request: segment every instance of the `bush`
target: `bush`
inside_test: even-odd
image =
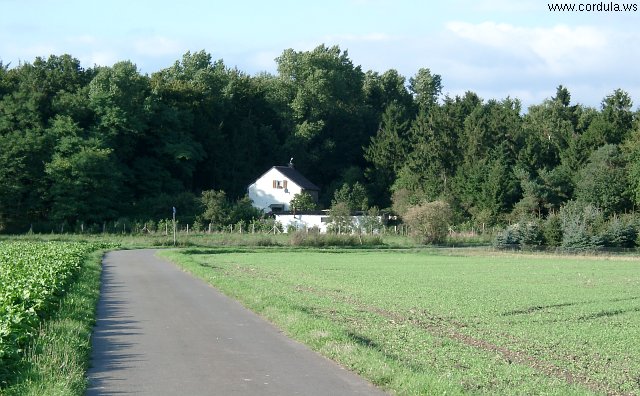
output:
[[[559,215],[555,213],[548,214],[548,216],[543,225],[543,234],[545,242],[547,246],[556,247],[561,245],[562,241],[562,223]]]
[[[346,202],[337,202],[332,205],[330,212],[329,223],[327,226],[327,230],[329,233],[348,234],[352,234],[354,226],[353,222],[353,218],[351,215],[351,210]]]
[[[494,239],[493,246],[500,249],[513,248],[525,248],[538,247],[543,244],[543,230],[540,221],[536,219],[531,219],[529,220],[524,220],[509,226],[504,230],[496,235]]]
[[[493,244],[495,248],[499,249],[520,248],[520,232],[518,224],[514,224],[509,226],[502,231],[497,233],[494,239]]]
[[[560,209],[560,214],[562,233],[562,240],[561,245],[563,249],[571,251],[581,251],[596,250],[602,248],[606,242],[602,232],[605,222],[602,211],[590,204],[585,204],[574,201],[569,201]]]
[[[638,236],[637,228],[633,221],[616,216],[615,216],[609,220],[607,224],[607,228],[603,236],[605,246],[617,248],[631,248],[635,247]]]
[[[433,201],[435,202],[425,203],[409,207],[406,212],[403,218],[405,222],[409,225],[411,229],[410,233],[416,240],[422,243],[429,244],[440,243],[445,241],[448,234],[452,213],[449,204],[443,201]]]

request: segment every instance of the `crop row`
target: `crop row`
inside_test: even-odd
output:
[[[10,367],[20,355],[22,351],[32,338],[42,317],[46,316],[63,293],[70,280],[77,272],[86,254],[99,247],[94,244],[78,242],[0,242],[0,368],[0,383]]]

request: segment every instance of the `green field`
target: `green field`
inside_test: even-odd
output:
[[[640,260],[622,257],[567,257],[543,255],[515,255],[447,250],[308,250],[280,248],[236,248],[194,249],[162,253],[276,324],[287,333],[387,390],[400,394],[640,394]]]

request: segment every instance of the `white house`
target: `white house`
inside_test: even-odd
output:
[[[277,213],[290,211],[290,202],[294,195],[298,194],[304,191],[308,192],[317,203],[319,188],[294,168],[291,161],[288,166],[274,166],[257,179],[255,182],[248,186],[248,196],[253,201],[253,206],[267,213],[270,212]]]

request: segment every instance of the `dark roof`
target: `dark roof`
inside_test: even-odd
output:
[[[305,190],[313,190],[320,191],[319,187],[314,184],[310,181],[294,168],[287,166],[273,166],[277,170],[290,180],[298,185]]]

